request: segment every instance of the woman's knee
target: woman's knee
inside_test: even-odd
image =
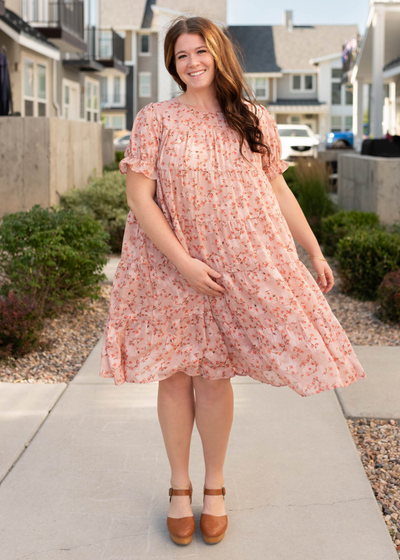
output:
[[[159,382],[159,389],[165,391],[171,391],[176,393],[178,391],[188,391],[193,389],[192,382],[192,378],[186,374],[182,371],[179,371]]]
[[[201,376],[193,378],[193,384],[196,396],[196,398],[206,399],[207,401],[220,400],[222,396],[231,391],[231,384],[230,379],[207,379]]]

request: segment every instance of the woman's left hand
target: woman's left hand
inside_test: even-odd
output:
[[[332,288],[334,284],[334,280],[333,273],[327,262],[319,259],[311,259],[314,268],[318,275],[317,279],[317,283],[323,293],[329,292]]]

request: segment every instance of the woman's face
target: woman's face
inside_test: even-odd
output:
[[[207,48],[204,40],[201,35],[189,34],[185,33],[180,35],[175,44],[174,55],[175,53],[175,63],[177,72],[182,81],[187,85],[187,90],[194,90],[199,91],[207,89],[213,85],[215,73],[215,66],[213,57]]]

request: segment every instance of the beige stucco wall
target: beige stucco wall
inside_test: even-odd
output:
[[[338,154],[338,203],[344,210],[358,210],[377,213],[381,221],[387,224],[391,224],[400,219],[400,190],[399,186],[400,168],[400,158],[388,158],[365,156],[354,154]]]
[[[91,174],[101,175],[103,166],[102,147],[102,127],[96,123],[73,121],[55,118],[13,117],[1,117],[0,125],[0,215],[29,209],[36,203],[46,208],[59,202],[59,195],[74,187],[81,188],[86,185]]]

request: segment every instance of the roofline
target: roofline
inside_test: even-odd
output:
[[[283,77],[283,74],[280,72],[244,72],[245,76],[254,77],[262,77],[279,78]]]
[[[315,65],[321,62],[326,62],[324,61],[332,60],[336,58],[340,58],[342,57],[342,53],[340,51],[339,53],[335,53],[330,55],[326,55],[321,57],[319,57],[312,59],[309,60],[309,63]]]
[[[366,27],[366,31],[363,38],[356,62],[354,66],[352,74],[350,83],[353,84],[357,81],[357,77],[360,64],[363,53],[368,36],[370,32],[373,17],[376,11],[382,11],[384,6],[392,9],[397,8],[395,11],[400,11],[400,2],[393,2],[389,3],[385,2],[380,2],[377,4],[374,3],[370,5],[370,9],[367,20]]]
[[[13,29],[2,19],[0,19],[0,30],[2,31],[18,44],[54,60],[60,60],[61,58],[60,50],[55,46],[46,44],[26,34],[22,31],[19,33]]]

